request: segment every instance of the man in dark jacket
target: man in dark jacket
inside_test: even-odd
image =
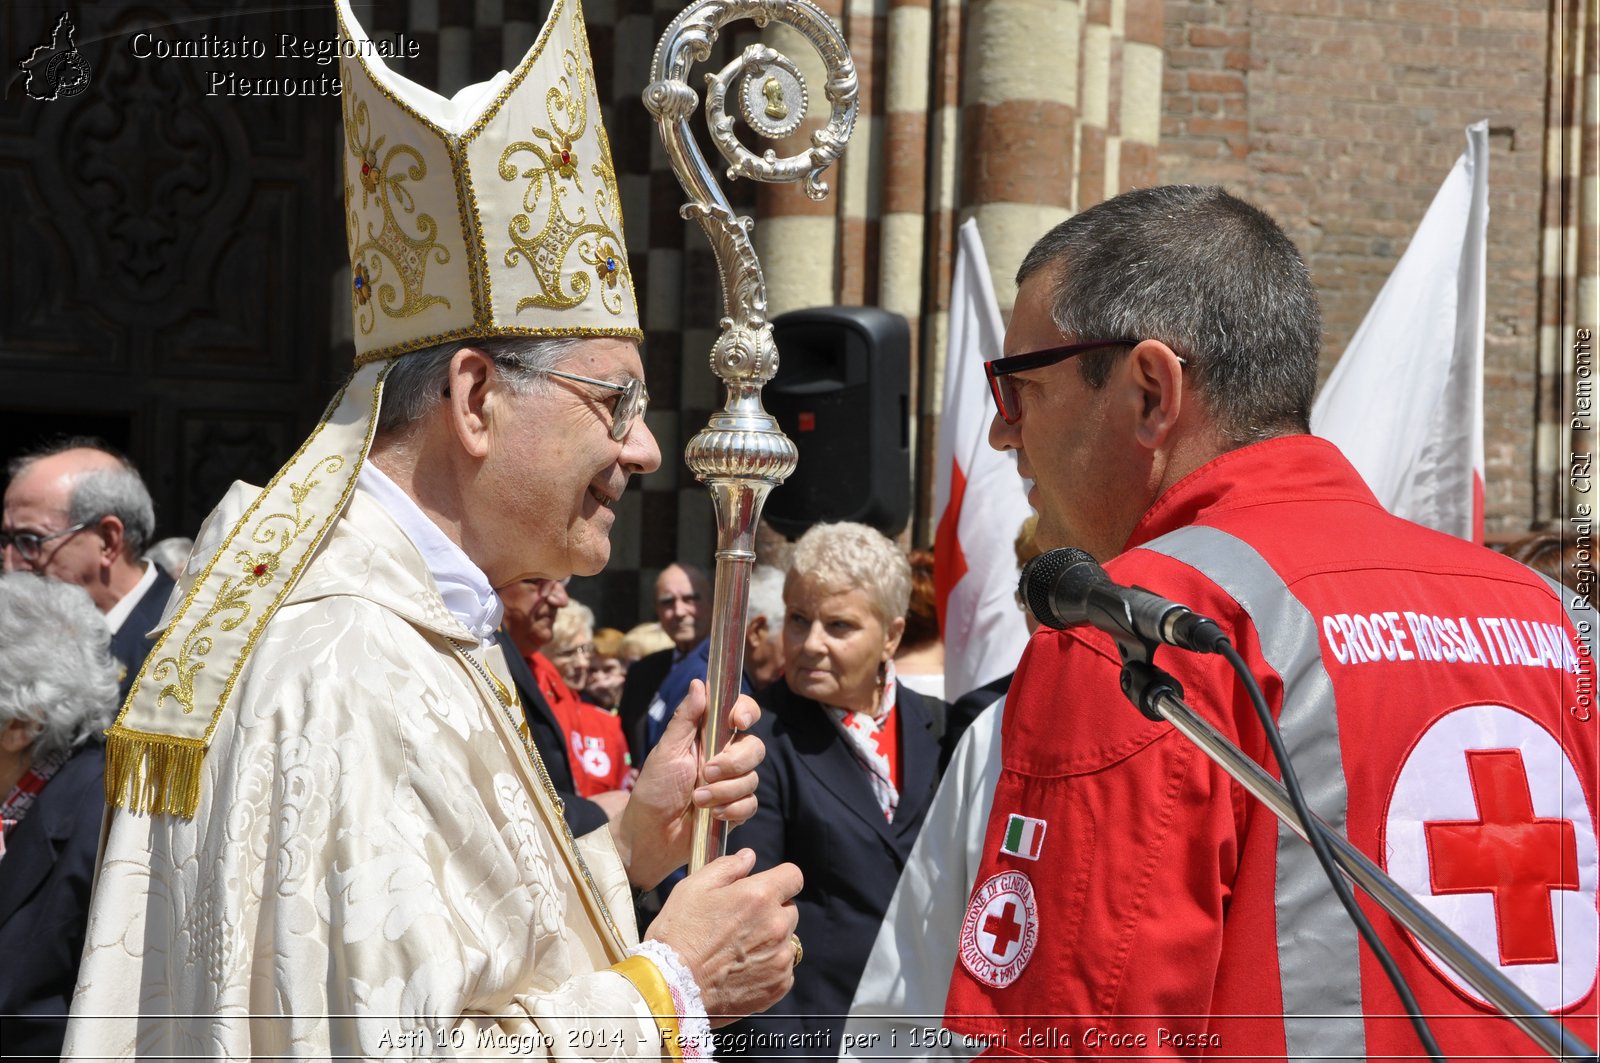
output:
[[[112,633],[111,652],[121,665],[120,696],[125,697],[152,644],[146,634],[157,625],[175,581],[142,554],[154,534],[153,502],[133,463],[98,440],[73,436],[15,458],[9,465],[0,543],[5,571],[31,571],[85,588]]]

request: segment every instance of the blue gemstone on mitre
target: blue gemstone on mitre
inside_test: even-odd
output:
[[[608,271],[615,272],[617,268],[615,257],[608,257],[606,261]]]
[[[364,279],[358,275],[354,280],[354,286],[358,289],[364,287]]]

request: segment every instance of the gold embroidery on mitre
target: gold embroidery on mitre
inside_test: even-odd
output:
[[[416,335],[398,320],[377,315],[378,268],[393,278],[393,266],[353,252],[351,278],[357,366],[449,340],[503,336],[587,336],[642,339],[624,240],[618,188],[597,99],[582,8],[578,0],[554,0],[536,41],[463,134],[432,109],[434,93],[398,92],[385,65],[360,53],[342,59],[345,85],[360,85],[357,101],[371,104],[372,141],[380,134],[423,149],[432,197],[410,188],[441,224],[448,266],[428,262],[428,290],[448,297],[449,312],[433,309],[412,319]],[[353,150],[345,159],[345,193],[352,212],[364,184],[375,183],[374,172],[391,179],[379,152],[365,158]],[[345,0],[335,6],[341,39],[360,41],[367,37]],[[447,186],[455,196],[463,247],[458,251],[442,200]],[[513,139],[538,148],[502,159]],[[444,157],[428,152],[437,138]],[[361,234],[348,225],[353,249]],[[357,286],[356,263],[368,272]],[[557,225],[549,225],[559,193]],[[376,206],[370,213],[374,229],[379,222]]]
[[[564,285],[563,270],[571,254],[596,269],[597,279],[606,282],[600,292],[601,305],[614,316],[624,313],[624,302],[617,281],[628,269],[615,228],[605,219],[616,212],[615,177],[608,158],[599,159],[589,170],[599,181],[590,201],[571,202],[587,195],[574,145],[583,135],[589,124],[587,66],[572,48],[562,52],[563,74],[545,95],[550,127],[531,126],[534,140],[516,141],[507,146],[500,156],[498,172],[503,181],[526,180],[522,201],[523,212],[514,216],[507,228],[512,247],[505,250],[504,263],[510,268],[526,260],[541,290],[517,300],[517,313],[532,307],[562,310],[582,305],[592,290],[589,270],[575,270]],[[534,161],[521,169],[512,157],[531,154]],[[535,232],[535,216],[544,211],[544,224]]]
[[[390,318],[410,317],[435,304],[451,305],[447,298],[422,292],[429,258],[442,267],[450,262],[450,250],[438,240],[438,224],[431,214],[419,213],[407,183],[427,180],[427,165],[417,149],[397,141],[385,151],[387,135],[375,136],[367,104],[347,85],[342,98],[347,146],[359,164],[360,208],[355,205],[356,189],[346,181],[347,239],[351,250],[353,295],[357,311],[358,325],[363,335],[371,335],[379,307]],[[368,212],[374,199],[382,213],[382,224],[376,231]],[[392,282],[385,282],[386,265],[391,265],[400,282],[399,291]],[[407,232],[401,225],[398,213],[412,218],[416,233]]]

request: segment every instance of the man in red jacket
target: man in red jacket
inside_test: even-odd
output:
[[[1265,214],[1215,188],[1166,187],[1128,193],[1081,213],[1042,238],[1023,263],[1003,357],[989,367],[997,406],[991,444],[1016,451],[1045,547],[1077,546],[1098,557],[1116,582],[1140,585],[1217,619],[1244,657],[1272,706],[1312,807],[1545,1008],[1595,1043],[1600,932],[1596,908],[1594,610],[1508,558],[1388,515],[1336,447],[1307,433],[1321,328],[1314,288],[1295,246]],[[1345,915],[1310,850],[1173,728],[1144,719],[1119,694],[1119,658],[1109,637],[1077,629],[1035,635],[1012,683],[1003,730],[1003,769],[960,939],[944,1025],[1011,1054],[1367,1058],[1420,1053],[1395,993]],[[1415,993],[1445,1053],[1504,1057],[1537,1051],[1529,1040],[1380,909],[1361,901]],[[1163,649],[1156,659],[1184,685],[1187,702],[1276,775],[1264,737],[1242,689],[1222,659]]]

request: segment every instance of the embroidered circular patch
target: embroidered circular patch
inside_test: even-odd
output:
[[[989,878],[974,892],[964,919],[960,939],[959,954],[962,964],[979,981],[996,988],[1005,988],[1019,977],[1032,956],[1038,940],[1039,921],[1033,888],[1027,875],[1018,871],[1006,871]]]
[[[610,774],[612,766],[612,759],[602,746],[596,745],[584,750],[580,757],[581,765],[586,773],[594,777],[604,777]]]
[[[1538,722],[1509,707],[1485,704],[1456,708],[1433,723],[1414,744],[1395,779],[1383,826],[1387,873],[1540,1005],[1555,1013],[1586,998],[1600,968],[1600,918],[1596,910],[1597,850],[1595,823],[1575,767],[1555,736]],[[1441,959],[1417,941],[1430,963],[1465,995],[1488,1007]]]

